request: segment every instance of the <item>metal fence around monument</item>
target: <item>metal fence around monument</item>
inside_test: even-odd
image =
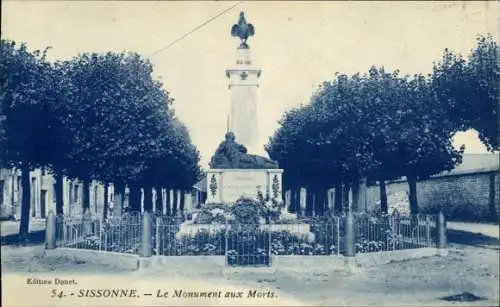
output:
[[[105,220],[99,217],[93,216],[68,217],[60,216],[56,216],[56,246],[61,247],[125,253],[133,254],[137,254],[140,248],[141,244],[142,218],[141,214],[126,214],[120,217],[110,217]]]
[[[295,223],[282,223],[276,222],[258,225],[226,223],[200,224],[182,219],[159,215],[152,217],[151,230],[151,238],[152,254],[160,256],[226,256],[226,265],[271,265],[273,256],[312,256],[343,255],[345,251],[346,231],[346,217],[342,216],[305,220]],[[118,217],[110,217],[105,220],[95,217],[56,217],[56,246],[62,247],[134,254],[140,254],[143,237],[143,215],[139,213],[133,214],[128,213]],[[367,253],[437,246],[436,216],[431,215],[404,216],[400,215],[373,216],[366,214],[356,214],[354,217],[355,249],[357,253]]]
[[[385,215],[376,217],[365,214],[360,214],[355,217],[355,247],[357,253],[362,253],[382,251],[391,251],[427,247],[437,247],[437,241],[436,216],[430,215],[401,215],[397,214],[391,215]]]

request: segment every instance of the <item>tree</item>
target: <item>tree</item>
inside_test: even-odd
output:
[[[500,94],[500,67],[498,43],[489,34],[477,37],[477,45],[466,59],[445,48],[441,62],[434,65],[434,70],[432,76],[432,85],[441,106],[446,109],[447,116],[450,120],[456,131],[464,131],[472,128],[478,131],[480,139],[490,151],[500,150],[499,130]]]
[[[336,190],[340,190],[339,181],[344,185],[343,193],[347,193],[352,185],[353,192],[358,191],[359,179],[367,175],[381,182],[381,198],[385,195],[384,181],[403,176],[408,177],[412,212],[418,212],[418,205],[416,195],[416,181],[445,170],[449,170],[460,162],[462,150],[455,150],[451,143],[452,130],[449,121],[443,120],[443,110],[437,106],[431,87],[427,79],[421,75],[400,77],[397,71],[391,73],[372,67],[368,74],[351,76],[339,75],[333,81],[325,82],[312,99],[311,104],[286,114],[278,130],[271,139],[267,147],[272,158],[277,159],[285,170],[285,179],[289,176],[287,167],[291,167],[294,179],[312,187],[336,185]],[[387,203],[382,210],[387,211]],[[354,203],[358,197],[353,197]]]
[[[393,137],[397,140],[395,144],[397,149],[397,164],[402,170],[407,179],[409,186],[410,211],[418,214],[418,206],[416,186],[417,180],[425,179],[432,175],[451,170],[461,161],[464,148],[455,149],[451,139],[454,132],[433,93],[431,85],[428,79],[421,75],[417,75],[403,84],[405,99],[401,101],[403,109],[393,115],[399,117],[401,124],[393,127]]]
[[[25,44],[17,46],[15,42],[7,40],[0,40],[0,114],[3,133],[1,158],[5,165],[20,169],[22,173],[22,192],[21,219],[19,233],[21,238],[26,238],[28,233],[31,191],[29,173],[33,168],[47,165],[53,148],[51,145],[53,132],[48,121],[50,105],[56,96],[53,84],[56,75],[50,64],[45,59],[47,49],[43,52],[38,51],[30,52]]]
[[[296,181],[298,185],[304,184],[310,190],[314,190],[317,199],[315,211],[323,212],[324,198],[327,188],[335,185],[337,193],[342,190],[338,183],[342,182],[347,186],[357,183],[370,164],[371,154],[362,134],[362,123],[360,122],[363,100],[360,94],[360,78],[358,74],[350,78],[344,75],[337,75],[336,79],[330,82],[325,82],[312,99],[311,104],[286,114],[280,128],[271,139],[267,147],[271,157],[277,160],[285,170],[284,180]],[[288,165],[294,170],[292,174],[288,174]]]
[[[66,97],[65,101],[57,106],[56,111],[65,128],[68,146],[68,151],[65,156],[55,168],[71,178],[80,178],[84,184],[84,201],[83,206],[85,211],[89,209],[89,184],[91,180],[97,180],[105,183],[114,182],[117,191],[123,191],[125,184],[129,183],[135,194],[137,177],[147,167],[146,162],[160,150],[163,135],[164,122],[169,120],[169,107],[171,103],[168,92],[162,89],[162,84],[152,79],[152,64],[135,53],[117,53],[93,54],[83,54],[68,61],[57,63],[61,75],[68,80],[68,86],[65,93]],[[136,200],[132,205],[139,205]]]
[[[418,213],[418,206],[416,186],[417,181],[446,170],[451,170],[456,164],[461,162],[463,149],[455,150],[451,141],[453,130],[442,109],[437,102],[428,79],[421,75],[416,75],[412,77],[404,76],[399,76],[398,71],[388,73],[382,68],[378,69],[372,66],[368,75],[364,77],[364,94],[365,108],[362,114],[362,125],[364,140],[371,148],[372,155],[371,164],[367,173],[381,182],[381,199],[384,199],[384,181],[402,176],[406,176],[409,185],[410,207],[412,213]],[[382,211],[386,212],[387,208],[386,204],[382,204]]]
[[[165,133],[160,150],[156,155],[151,157],[147,162],[147,166],[139,178],[139,184],[144,187],[145,195],[144,207],[146,211],[152,209],[152,198],[150,194],[153,186],[157,192],[157,195],[161,195],[161,191],[164,187],[184,190],[189,189],[198,181],[200,180],[201,172],[199,165],[199,152],[192,143],[187,128],[181,123],[179,119],[174,117],[164,129]],[[156,202],[162,204],[162,199],[158,198]],[[167,212],[177,211],[168,209]],[[183,210],[183,208],[178,209]]]
[[[450,170],[461,161],[463,149],[455,150],[450,139],[454,131],[446,118],[446,114],[436,100],[429,80],[421,75],[399,77],[398,71],[390,72],[372,67],[368,75],[364,75],[360,84],[360,94],[364,102],[360,107],[359,132],[353,135],[361,138],[364,144],[369,147],[366,154],[365,173],[379,180],[381,184],[381,199],[384,198],[384,181],[406,175],[409,184],[410,208],[412,213],[418,213],[418,206],[416,186],[417,181],[446,170]],[[382,211],[386,212],[387,208],[386,204],[382,203]]]
[[[6,143],[5,145],[6,139],[6,134],[3,123],[5,119],[5,117],[1,112],[0,115],[0,166],[3,166],[7,163],[4,161],[6,157],[6,153],[5,148],[6,150]],[[0,106],[0,113],[2,109]]]

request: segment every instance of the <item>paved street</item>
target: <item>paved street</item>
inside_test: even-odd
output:
[[[491,224],[470,223],[458,222],[447,222],[447,227],[450,229],[468,232],[474,233],[478,233],[482,235],[494,238],[499,239],[500,235],[500,229],[499,225]]]
[[[87,262],[71,257],[46,258],[43,254],[44,249],[42,244],[20,247],[15,245],[2,247],[2,278],[8,283],[3,283],[3,290],[9,291],[8,287],[21,287],[28,277],[65,277],[77,279],[80,287],[94,288],[99,286],[95,283],[97,277],[102,288],[117,287],[124,284],[143,293],[154,291],[158,288],[169,290],[198,291],[215,291],[221,289],[239,292],[253,290],[272,291],[276,297],[272,301],[264,299],[222,300],[194,300],[182,297],[175,301],[169,300],[168,304],[211,305],[262,305],[303,306],[358,306],[362,305],[383,306],[481,306],[493,306],[499,303],[499,251],[498,240],[495,236],[496,225],[449,222],[450,252],[446,257],[429,257],[407,261],[393,262],[353,274],[329,269],[319,272],[283,272],[263,273],[255,272],[224,275],[217,271],[200,273],[186,269],[165,277],[165,269],[157,266],[136,271],[130,271],[104,266],[96,262]],[[32,295],[26,297],[23,303],[33,304],[32,298],[44,298],[41,305],[54,306],[80,305],[92,303],[103,304],[97,300],[50,300],[48,288],[35,286]],[[445,296],[467,293],[482,298],[474,302],[449,302],[441,299]],[[140,303],[155,306],[165,305],[165,301],[153,297],[140,297]],[[2,222],[2,229],[13,231],[17,231],[18,222]],[[455,244],[453,240],[467,242],[481,238],[481,244]],[[43,229],[43,220],[38,220],[33,223],[34,229]],[[119,303],[132,305],[132,300],[124,300]],[[190,267],[188,257],[185,267]]]
[[[448,306],[498,306],[499,294],[499,268],[498,245],[487,248],[459,245],[453,245],[449,255],[445,257],[430,257],[406,261],[395,262],[375,267],[355,274],[329,269],[319,272],[275,272],[271,273],[251,272],[223,275],[216,270],[202,274],[188,269],[190,260],[186,258],[186,268],[173,275],[165,276],[165,270],[160,267],[154,267],[137,271],[127,271],[67,257],[48,258],[43,256],[43,246],[19,247],[2,246],[2,264],[3,276],[2,291],[22,287],[31,294],[13,298],[17,304],[32,304],[37,300],[39,306],[71,306],[95,304],[131,305],[138,304],[151,306],[178,305],[195,305],[202,306],[229,305],[240,306],[244,305],[321,306]],[[48,278],[69,278],[77,280],[78,284],[77,288],[105,288],[122,287],[138,289],[140,293],[154,292],[154,296],[141,296],[138,300],[122,299],[118,301],[92,298],[79,299],[67,298],[50,298],[50,287],[25,287],[27,277]],[[220,299],[222,300],[181,298],[164,300],[156,297],[157,289],[168,291],[181,290],[185,292],[229,290],[237,292],[241,291],[258,290],[275,293],[273,299]],[[446,296],[464,293],[470,293],[482,299],[475,302],[449,302],[441,299]]]
[[[3,221],[1,222],[0,223],[0,232],[2,237],[8,236],[10,235],[17,234],[19,230],[19,226],[20,222],[18,221]],[[40,231],[45,229],[45,219],[31,219],[29,228],[30,232],[33,232]]]

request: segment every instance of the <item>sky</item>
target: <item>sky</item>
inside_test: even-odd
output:
[[[32,49],[43,49],[50,45],[49,60],[67,59],[84,52],[133,51],[150,58],[154,66],[154,76],[162,81],[166,90],[175,98],[174,107],[177,115],[187,126],[193,141],[200,151],[202,167],[207,167],[207,163],[224,136],[230,99],[225,69],[234,66],[235,53],[240,41],[230,35],[231,26],[238,21],[239,11],[244,11],[248,21],[254,25],[256,34],[248,40],[251,49],[254,67],[261,69],[258,109],[259,143],[263,146],[279,126],[278,121],[286,110],[308,103],[312,94],[323,81],[331,80],[336,72],[347,73],[366,72],[371,65],[383,66],[388,70],[398,69],[404,74],[431,73],[433,62],[439,60],[445,47],[466,56],[474,46],[476,34],[489,33],[499,40],[500,5],[497,1],[409,2],[283,2],[260,1],[254,2],[212,1],[195,2],[165,1],[122,2],[118,1],[4,1],[2,3],[2,37],[25,43]],[[454,141],[457,146],[466,144],[466,153],[483,153],[487,151],[473,130],[456,136]],[[236,4],[234,8],[167,48],[173,42],[209,19]],[[253,153],[265,154],[262,148]]]

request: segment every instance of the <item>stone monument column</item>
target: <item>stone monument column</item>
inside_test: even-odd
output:
[[[234,133],[238,142],[249,148],[249,151],[257,147],[258,137],[257,103],[258,99],[259,78],[261,74],[261,70],[253,66],[251,56],[251,50],[246,41],[248,37],[254,34],[254,30],[253,25],[247,23],[242,12],[238,24],[234,25],[231,31],[232,35],[240,38],[241,43],[236,50],[236,60],[234,66],[226,70],[226,75],[229,79],[230,101],[230,110],[228,116],[228,130]]]

